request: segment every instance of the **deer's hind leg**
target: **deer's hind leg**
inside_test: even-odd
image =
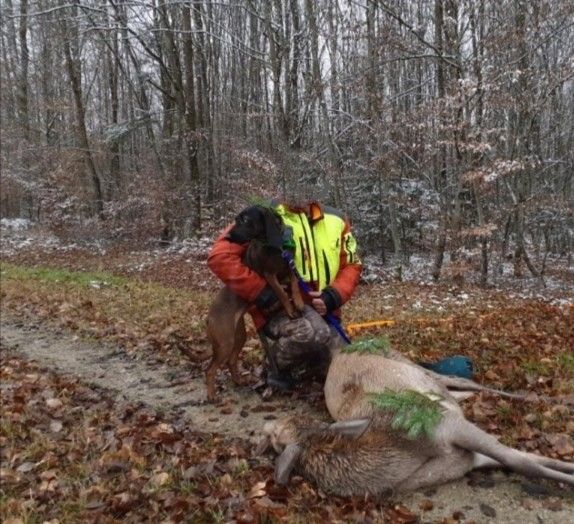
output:
[[[431,457],[415,471],[414,471],[410,477],[397,486],[397,491],[411,491],[426,487],[444,483],[459,479],[475,467],[473,453],[460,449],[454,449],[447,454]]]
[[[484,455],[499,462],[505,467],[526,476],[551,479],[574,486],[574,475],[570,464],[520,451],[502,444],[493,436],[487,433],[457,414],[451,413],[445,415],[440,425],[436,428],[435,441],[438,445],[457,447]]]

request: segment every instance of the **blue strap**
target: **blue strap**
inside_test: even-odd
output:
[[[307,282],[303,280],[296,267],[295,262],[291,254],[286,250],[282,250],[282,258],[288,263],[290,269],[296,277],[302,291],[307,294],[313,291]],[[323,316],[327,323],[331,325],[337,332],[345,342],[347,344],[351,344],[351,341],[338,319],[331,313],[327,313]]]

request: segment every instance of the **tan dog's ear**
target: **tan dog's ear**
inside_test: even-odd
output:
[[[277,459],[275,466],[275,482],[279,485],[284,485],[288,483],[290,475],[298,460],[302,452],[301,447],[296,443],[289,444]]]

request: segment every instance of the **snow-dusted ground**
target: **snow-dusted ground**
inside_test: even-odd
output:
[[[59,238],[43,229],[39,228],[32,222],[26,219],[14,219],[2,218],[0,221],[0,248],[2,256],[8,256],[26,248],[51,249],[59,249],[69,251],[78,247],[75,243],[63,243]]]
[[[546,301],[558,306],[569,306],[574,305],[574,265],[569,265],[565,257],[549,256],[546,263],[552,271],[548,271],[543,277],[534,277],[526,271],[523,277],[517,279],[513,274],[514,269],[512,261],[497,261],[497,265],[492,267],[488,283],[491,288],[507,293],[508,298],[530,299]],[[369,283],[375,283],[398,279],[400,274],[401,281],[417,283],[426,286],[431,286],[435,285],[432,275],[432,267],[434,262],[432,254],[421,255],[417,254],[410,257],[408,264],[391,259],[384,265],[375,257],[365,257],[363,261],[364,265],[363,280]],[[461,291],[457,286],[457,292],[453,294],[452,301],[460,303],[472,299],[472,295]],[[472,285],[478,285],[479,273],[470,271],[464,275],[466,283]],[[437,302],[437,309],[441,310],[441,304]],[[444,264],[448,264],[447,256]],[[568,277],[562,279],[560,275]]]
[[[512,261],[491,260],[490,287],[507,293],[508,298],[531,299],[549,302],[555,305],[566,307],[574,305],[574,267],[565,257],[549,256],[546,262],[547,271],[544,277],[533,277],[526,271],[522,278],[514,278]],[[69,252],[78,249],[85,249],[104,257],[109,247],[100,241],[76,243],[63,241],[51,233],[29,221],[24,219],[9,219],[3,218],[0,222],[0,250],[3,257],[8,258],[24,250]],[[397,280],[416,283],[423,286],[435,286],[432,276],[433,254],[412,254],[407,263],[396,260],[390,257],[384,266],[376,256],[367,256],[363,258],[364,269],[362,277],[363,282],[373,284]],[[199,238],[175,240],[165,247],[157,247],[157,243],[150,242],[148,249],[129,252],[123,268],[136,272],[143,271],[152,266],[160,259],[164,260],[172,258],[183,259],[190,264],[204,264],[214,237],[204,236]],[[456,286],[457,291],[452,296],[450,305],[463,303],[473,297]],[[466,284],[472,285],[477,284],[479,276],[478,271],[466,271],[464,276]],[[439,312],[444,306],[444,298],[437,299],[434,305]],[[441,280],[448,283],[448,255],[445,260],[445,276]]]

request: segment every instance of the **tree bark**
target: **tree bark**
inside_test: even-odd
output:
[[[76,119],[77,135],[79,146],[82,153],[91,183],[94,196],[93,207],[95,212],[100,219],[104,219],[102,190],[100,177],[97,171],[90,147],[86,126],[86,121],[82,87],[82,77],[78,46],[79,45],[77,31],[75,27],[70,30],[66,18],[62,17],[60,22],[62,28],[64,51],[66,67],[74,98]],[[79,0],[74,0],[72,8],[72,12],[74,24],[77,24],[77,8],[79,4]],[[74,46],[72,50],[72,42]]]

